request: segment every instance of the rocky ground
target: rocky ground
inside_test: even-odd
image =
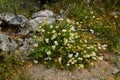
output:
[[[46,68],[44,65],[40,64],[32,64],[28,67],[27,71],[31,77],[31,80],[119,80],[120,78],[117,77],[120,77],[120,62],[120,56],[115,57],[118,59],[117,62],[113,62],[109,60],[113,57],[110,53],[105,53],[104,58],[103,60],[98,60],[96,64],[96,66],[92,66],[87,69],[76,69],[72,71],[65,70],[61,70],[54,67],[50,68]],[[105,57],[106,56],[108,57]]]

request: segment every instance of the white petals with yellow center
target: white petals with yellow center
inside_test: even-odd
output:
[[[57,47],[58,43],[57,40],[56,42],[55,40],[54,43]]]
[[[64,44],[65,46],[68,42],[68,39],[64,38]]]
[[[54,33],[51,39],[52,40],[56,38],[57,37],[57,33]]]
[[[69,54],[68,57],[71,58],[73,57],[73,54]]]
[[[35,42],[34,47],[38,47],[38,43],[36,43]]]
[[[49,43],[49,39],[47,38],[45,39],[46,43]]]
[[[67,32],[67,30],[63,29],[62,32]]]
[[[57,31],[53,30],[52,33],[55,33]]]
[[[56,46],[54,45],[52,45],[52,49],[55,50]]]
[[[49,51],[48,50],[47,55],[51,55],[51,51]]]

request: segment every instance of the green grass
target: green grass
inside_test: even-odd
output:
[[[34,12],[38,10],[39,10],[38,6],[36,5],[32,2],[30,2],[22,0],[0,0],[0,13],[4,13],[2,12],[7,13],[12,13],[16,15],[21,14],[27,17],[31,17]],[[31,6],[32,6],[32,7],[31,8]]]
[[[21,62],[18,62],[14,57],[13,55],[11,58],[10,56],[10,58],[6,60],[1,62],[0,65],[0,80],[29,80],[29,78],[28,73],[25,71],[24,66],[25,68],[25,64]]]

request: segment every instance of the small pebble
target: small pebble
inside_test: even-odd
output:
[[[102,60],[103,60],[103,56],[102,56],[97,59]]]
[[[120,62],[117,62],[116,65],[119,70],[120,68]]]
[[[115,75],[116,74],[119,72],[119,69],[113,69],[112,73]]]
[[[34,63],[37,64],[39,62],[36,60],[34,60]]]

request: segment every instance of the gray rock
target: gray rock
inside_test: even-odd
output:
[[[119,69],[116,69],[116,68],[112,70],[112,72],[114,75],[118,73],[119,71]]]
[[[46,17],[38,17],[33,20],[37,21],[40,25],[40,23],[47,21],[51,23],[53,23],[55,21],[54,18]]]
[[[104,74],[106,76],[108,76],[112,74],[112,70],[111,69],[107,69]]]
[[[120,59],[118,59],[117,63],[116,63],[117,68],[120,69]],[[118,57],[119,58],[119,57]]]
[[[21,27],[25,27],[27,23],[27,21],[28,21],[26,17],[22,15],[18,15],[16,16],[9,21],[9,24],[14,25],[19,25]]]
[[[27,37],[25,40],[21,38],[18,38],[17,42],[13,39],[11,39],[13,38],[9,36],[4,34],[0,34],[0,54],[4,54],[5,55],[4,58],[5,60],[9,59],[9,57],[13,55],[16,56],[16,60],[20,61],[23,60],[28,59],[28,55],[29,55],[33,47],[34,39],[30,38],[27,39]]]
[[[33,19],[34,20],[29,20],[29,24],[31,28],[29,29],[32,31],[37,31],[38,29],[39,24],[40,25],[38,21],[36,21]]]
[[[0,25],[5,25],[1,27],[1,28],[5,26],[7,26],[6,29],[9,28],[12,30],[10,31],[14,31],[19,34],[26,35],[28,32],[29,34],[28,24],[28,20],[25,16],[21,15],[14,16],[16,15],[9,13],[4,13],[0,14]]]
[[[2,52],[7,52],[16,50],[16,49],[18,46],[14,40],[9,36],[4,34],[0,34],[0,50],[4,51]]]
[[[34,13],[32,17],[34,18],[41,17],[54,17],[54,13],[52,11],[48,10],[44,10]]]
[[[30,20],[29,21],[29,25],[31,26],[31,30],[34,31],[38,30],[39,27],[41,23],[45,22],[46,21],[47,21],[51,24],[55,22],[55,20],[54,15],[55,15],[52,11],[48,10],[43,10],[45,11],[41,11],[34,13],[32,17],[34,18]]]
[[[4,20],[4,21],[8,22],[15,17],[15,15],[11,13],[3,13],[1,14],[0,15],[0,20]]]
[[[17,26],[19,30],[18,34],[27,35],[29,32],[30,31],[28,27],[28,19],[24,16],[22,15],[18,15],[16,16],[12,19],[10,20],[8,24],[15,26]]]
[[[21,24],[17,21],[16,17],[14,18],[11,20],[10,20],[9,24],[15,25],[19,25]]]
[[[3,21],[9,24],[14,25],[18,25],[22,27],[24,27],[27,22],[28,21],[26,17],[22,15],[19,15],[15,16],[14,14],[10,13],[3,13],[1,14],[0,15],[0,21],[2,24],[2,20]]]
[[[2,25],[2,21],[0,21],[0,25]]]
[[[109,12],[108,15],[112,17],[120,15],[120,12],[116,11],[111,11],[113,12]]]
[[[38,29],[41,23],[45,22],[46,21],[47,21],[51,24],[56,21],[55,20],[54,18],[46,17],[38,17],[34,19],[31,19],[29,22],[30,27],[31,26],[33,31],[39,30]]]
[[[20,39],[18,43],[23,45],[22,46],[18,46],[20,47],[16,50],[21,54],[18,55],[20,56],[18,56],[20,60],[28,59],[28,57],[30,54],[33,47],[34,39],[30,38],[26,39],[24,41]]]

